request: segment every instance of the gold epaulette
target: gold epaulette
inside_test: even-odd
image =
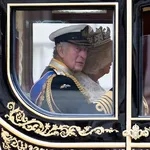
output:
[[[113,112],[113,106],[112,95],[112,91],[110,91],[106,92],[102,97],[101,95],[100,99],[92,103],[96,104],[96,106],[95,106],[97,111],[102,112],[104,112],[104,114],[112,114]]]

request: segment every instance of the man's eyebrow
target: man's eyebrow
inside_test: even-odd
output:
[[[86,49],[88,48],[84,46],[82,46],[79,48]]]

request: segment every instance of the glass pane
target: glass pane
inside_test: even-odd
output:
[[[114,36],[115,29],[114,16],[114,9],[87,9],[77,9],[73,8],[71,11],[67,9],[63,10],[58,9],[54,10],[47,10],[23,11],[17,10],[16,13],[15,46],[15,71],[18,83],[21,89],[30,100],[31,101],[42,109],[55,113],[74,114],[106,114],[111,116],[114,112],[113,91],[113,72],[114,64],[113,60],[114,52],[114,45],[115,41]]]

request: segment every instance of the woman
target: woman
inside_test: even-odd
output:
[[[98,81],[98,79],[105,75],[109,73],[111,64],[112,62],[112,41],[109,41],[109,42],[101,46],[99,46],[93,49],[89,50],[88,55],[85,66],[82,72],[75,75],[78,80],[81,84],[90,94],[90,101],[93,102],[100,98],[106,92],[100,85]]]
[[[82,72],[75,74],[75,76],[82,86],[84,87],[88,94],[89,95],[88,100],[92,103],[97,103],[96,107],[100,110],[99,111],[103,110],[107,114],[112,114],[113,106],[112,101],[113,100],[107,97],[102,97],[106,92],[100,85],[98,81],[98,79],[102,77],[104,75],[109,73],[111,64],[112,62],[112,41],[110,38],[110,31],[109,33],[105,39],[103,39],[101,38],[95,41],[93,40],[96,39],[101,36],[98,36],[102,34],[103,33],[99,30],[95,31],[97,32],[91,33],[90,38],[93,39],[91,43],[92,43],[92,45],[88,52],[86,63]],[[108,94],[111,94],[110,97],[112,97],[112,93],[112,92]],[[108,29],[105,33],[107,33]],[[101,26],[100,29],[102,29]]]

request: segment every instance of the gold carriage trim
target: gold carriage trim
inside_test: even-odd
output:
[[[21,140],[20,140],[13,136],[7,131],[6,131],[2,128],[1,136],[3,139],[2,145],[3,149],[10,150],[13,148],[16,148],[20,150],[28,150],[26,149],[33,150],[47,150],[49,149],[41,148],[40,148],[36,146],[30,145],[32,144],[27,144],[27,143]]]
[[[101,135],[105,133],[119,132],[118,130],[111,128],[106,129],[101,126],[99,127],[93,128],[90,126],[86,126],[83,128],[82,128],[79,126],[72,125],[74,126],[62,125],[52,124],[52,125],[49,123],[43,123],[40,121],[34,118],[34,119],[29,120],[27,116],[26,118],[24,111],[19,108],[21,107],[15,108],[15,102],[10,102],[7,104],[7,108],[10,110],[9,114],[7,114],[6,113],[5,118],[7,118],[15,125],[22,128],[23,129],[29,132],[29,131],[33,131],[35,133],[45,137],[54,136],[59,136],[63,138],[69,137],[72,136],[86,136],[91,135],[94,133],[98,135]]]
[[[143,136],[144,137],[148,137],[149,135],[149,133],[150,129],[149,132],[147,128],[144,128],[144,130],[140,129],[140,127],[136,124],[131,128],[133,129],[123,131],[123,133],[122,133],[124,137],[129,136],[133,139],[136,140]]]

